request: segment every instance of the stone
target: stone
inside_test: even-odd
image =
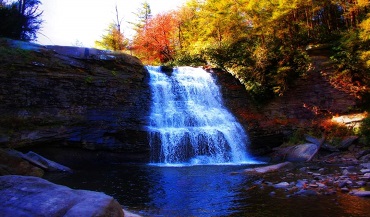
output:
[[[361,164],[360,164],[363,168],[370,169],[370,163],[363,163]]]
[[[353,192],[354,197],[355,196],[362,197],[370,197],[370,191],[357,191]]]
[[[33,162],[38,162],[39,165],[43,165],[47,171],[56,172],[54,171],[59,171],[72,173],[73,172],[72,169],[69,168],[65,166],[50,160],[45,158],[42,156],[37,154],[37,153],[31,151],[25,154],[26,158],[27,156],[27,160],[29,159],[35,161]]]
[[[366,154],[368,155],[365,155],[361,157],[360,158],[361,161],[366,162],[370,162],[370,154]]]
[[[356,153],[355,156],[357,159],[361,158],[363,156],[370,154],[370,149],[366,150],[362,150]]]
[[[321,149],[326,150],[332,152],[338,152],[341,151],[337,148],[333,146],[326,143],[324,143],[321,147]]]
[[[283,151],[285,154],[285,158],[287,161],[298,162],[310,161],[317,152],[320,147],[315,144],[309,143],[305,144],[297,145],[296,146],[290,147]]]
[[[296,184],[296,187],[301,188],[305,187],[308,183],[308,181],[304,180],[298,180]]]
[[[261,167],[252,168],[248,169],[245,169],[244,172],[250,174],[262,174],[274,172],[283,171],[291,170],[293,168],[293,164],[290,162],[285,162],[277,164]]]
[[[346,150],[357,140],[358,140],[359,137],[357,136],[349,136],[345,138],[341,141],[341,142],[338,148],[340,150]]]
[[[360,172],[364,174],[369,173],[370,173],[370,169],[361,169]]]
[[[281,182],[276,184],[273,186],[276,188],[287,188],[291,185],[287,182]]]
[[[41,177],[44,175],[44,171],[41,169],[31,164],[27,161],[23,159],[20,157],[9,154],[6,150],[2,149],[0,149],[0,176],[3,175],[24,175]]]
[[[58,171],[61,172],[72,172],[72,169],[69,168],[60,164],[45,158],[40,155],[39,155],[36,153],[31,151],[26,154],[24,154],[21,152],[14,150],[9,150],[8,153],[14,156],[18,156],[36,166],[47,171],[54,172]]]
[[[101,217],[105,216],[118,217],[123,217],[124,215],[121,205],[113,198],[103,193],[84,190],[74,190],[64,186],[54,184],[41,178],[25,176],[17,176],[11,175],[0,177],[0,212],[3,217],[24,216],[47,216],[51,217],[64,216],[92,216]]]
[[[300,190],[294,193],[296,194],[293,195],[302,196],[315,196],[319,194],[315,191],[313,190],[300,189],[302,190]]]

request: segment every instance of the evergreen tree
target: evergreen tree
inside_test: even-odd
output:
[[[35,40],[37,36],[36,34],[40,28],[42,23],[41,16],[43,12],[40,12],[38,8],[41,3],[39,0],[19,0],[15,2],[10,4],[3,3],[5,2],[3,1],[0,2],[0,36],[4,37],[8,37],[14,39],[28,41]]]

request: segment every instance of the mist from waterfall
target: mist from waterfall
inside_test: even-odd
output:
[[[151,163],[163,165],[193,165],[216,164],[234,164],[255,163],[248,155],[246,147],[249,142],[248,136],[236,119],[227,109],[223,104],[220,90],[211,74],[200,68],[184,67],[174,68],[172,72],[162,72],[160,67],[147,66],[150,76],[150,85],[152,89],[152,103],[149,126],[150,135],[151,157]]]

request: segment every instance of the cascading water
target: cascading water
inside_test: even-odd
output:
[[[174,68],[173,72],[169,73],[161,72],[160,67],[147,66],[150,76],[150,83],[152,90],[152,104],[149,129],[150,133],[151,159],[152,163],[167,164],[185,164],[189,165],[208,164],[232,164],[251,163],[253,162],[249,157],[246,150],[246,145],[248,142],[248,138],[244,130],[233,115],[223,106],[222,99],[219,88],[210,74],[200,68],[184,67]]]

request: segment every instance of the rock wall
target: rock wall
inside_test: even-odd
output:
[[[1,146],[19,147],[26,144],[49,143],[79,146],[93,150],[113,150],[117,152],[134,153],[140,153],[147,157],[149,150],[145,129],[150,103],[150,89],[147,82],[148,76],[146,69],[138,59],[129,55],[110,53],[93,49],[53,46],[46,47],[33,44],[30,46],[25,43],[7,40],[0,43],[12,56],[2,58],[0,68],[0,142]]]
[[[101,151],[110,150],[127,154],[127,157],[145,161],[149,159],[150,150],[146,127],[150,110],[151,91],[148,83],[149,75],[140,61],[133,56],[85,48],[50,46],[45,47],[39,45],[7,40],[0,40],[0,47],[9,54],[4,56],[4,51],[0,52],[0,146],[13,147],[20,147],[26,144],[56,144]],[[248,133],[251,141],[249,147],[253,154],[262,154],[281,144],[291,132],[299,127],[306,127],[314,121],[321,118],[329,118],[334,115],[348,112],[350,108],[356,107],[356,96],[330,81],[330,74],[333,70],[328,62],[329,58],[324,54],[316,54],[311,56],[313,64],[310,70],[296,82],[284,96],[277,98],[263,107],[252,104],[244,86],[229,73],[214,69],[209,70],[216,78],[220,86],[226,106],[234,113]]]
[[[314,124],[326,119],[330,119],[334,116],[343,114],[347,114],[358,107],[359,99],[355,92],[351,91],[351,86],[345,86],[331,78],[335,70],[335,66],[330,62],[329,53],[320,50],[316,52],[309,53],[312,63],[310,68],[305,75],[301,76],[282,97],[277,97],[265,105],[255,105],[249,100],[250,98],[243,85],[238,82],[231,74],[218,70],[210,70],[217,78],[224,96],[225,103],[229,109],[233,112],[244,126],[248,133],[251,141],[249,147],[252,153],[257,154],[263,154],[269,151],[274,147],[281,145],[291,134],[295,130],[302,128],[304,131]]]

